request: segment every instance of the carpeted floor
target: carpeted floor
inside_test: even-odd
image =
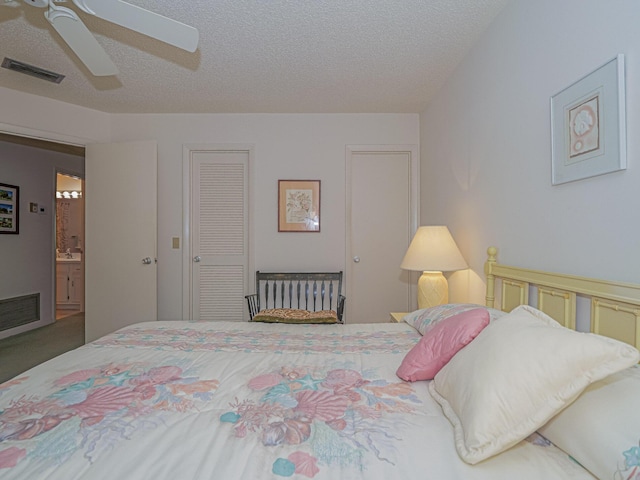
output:
[[[58,320],[53,324],[0,340],[0,383],[10,379],[43,362],[84,344],[84,313],[79,313]]]

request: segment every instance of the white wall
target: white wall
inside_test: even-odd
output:
[[[419,144],[419,116],[415,114],[312,115],[232,114],[208,115],[111,115],[0,87],[0,131],[39,137],[77,144],[95,142],[155,139],[158,143],[158,192],[172,192],[172,195],[159,195],[158,244],[158,310],[160,319],[182,318],[182,249],[172,249],[171,237],[182,237],[182,149],[184,144],[252,144],[255,148],[255,163],[253,171],[252,203],[256,268],[345,268],[345,146],[351,144]],[[319,234],[277,233],[277,179],[320,179],[322,183],[321,200],[322,230]]]
[[[640,139],[635,133],[640,126],[640,96],[638,90],[640,74],[640,4],[635,0],[604,2],[600,0],[514,0],[498,17],[421,117],[421,141],[422,179],[421,224],[448,224],[472,270],[451,275],[450,282],[452,300],[484,301],[483,268],[487,246],[492,245],[499,247],[499,261],[507,264],[635,283],[640,282],[640,217],[638,206],[640,173],[638,166]],[[618,54],[626,56],[628,170],[557,186],[551,186],[550,97]]]
[[[55,140],[63,143],[83,145],[89,142],[99,142],[108,141],[110,134],[110,115],[105,113],[50,99],[20,92],[2,87],[0,87],[0,132],[6,132],[50,140]]]
[[[345,270],[345,146],[351,144],[419,144],[419,116],[415,114],[365,114],[361,115],[267,114],[166,115],[113,115],[111,128],[113,141],[156,139],[158,143],[158,279],[159,319],[182,318],[182,250],[172,249],[171,237],[182,237],[182,186],[183,144],[253,144],[255,149],[255,162],[251,173],[253,180],[250,202],[253,216],[255,269],[312,269]],[[277,179],[321,179],[321,233],[277,233]],[[172,192],[166,196],[160,192]]]
[[[636,86],[640,71],[640,5],[634,0],[562,0],[515,0],[502,12],[420,118],[414,115],[109,115],[71,105],[0,88],[0,130],[46,132],[45,138],[106,140],[157,139],[159,147],[159,192],[182,187],[182,143],[252,143],[256,150],[254,210],[256,237],[255,266],[261,269],[288,263],[309,267],[322,263],[340,268],[344,263],[344,148],[346,144],[421,143],[422,169],[421,224],[447,223],[473,270],[451,275],[451,300],[482,301],[484,252],[489,245],[499,246],[501,262],[632,282],[640,282],[640,241],[637,202],[640,171],[637,167],[639,140],[634,133],[639,123],[640,99]],[[619,53],[626,55],[628,158],[628,170],[559,186],[551,187],[549,97]],[[322,232],[318,234],[278,234],[276,223],[277,178],[321,178],[322,182]],[[161,318],[177,318],[181,310],[181,250],[171,250],[171,236],[182,236],[182,204],[162,197],[159,206],[159,310]]]

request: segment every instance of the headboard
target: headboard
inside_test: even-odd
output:
[[[590,331],[602,335],[620,340],[640,348],[640,285],[608,281],[570,275],[533,270],[498,264],[497,259],[497,247],[489,247],[487,251],[488,258],[485,264],[485,272],[487,281],[486,298],[486,306],[509,312],[518,305],[530,304],[529,293],[538,298],[535,307],[549,315],[568,328],[576,330],[577,298],[586,298],[590,303]],[[495,305],[496,295],[496,283],[499,287],[500,305]]]

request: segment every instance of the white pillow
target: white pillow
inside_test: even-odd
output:
[[[437,324],[455,315],[471,310],[479,308],[484,308],[489,312],[491,321],[506,314],[499,310],[482,306],[478,304],[458,303],[452,304],[445,304],[418,310],[409,313],[402,318],[408,324],[412,326],[423,335]]]
[[[579,396],[577,400],[539,429],[540,433],[571,456],[598,478],[630,478],[634,470],[640,466],[640,366],[636,365],[592,384]]]
[[[508,449],[535,431],[575,399],[591,383],[637,363],[640,358],[640,352],[627,344],[594,334],[576,332],[563,327],[545,314],[529,306],[520,306],[508,314],[492,322],[468,345],[457,353],[428,386],[432,395],[441,405],[447,418],[453,423],[456,449],[466,463],[474,464]]]

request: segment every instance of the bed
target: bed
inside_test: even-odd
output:
[[[265,323],[161,321],[131,325],[34,368],[0,386],[0,478],[5,479],[257,479],[402,479],[425,478],[452,479],[602,479],[601,467],[610,478],[636,478],[640,467],[640,425],[633,415],[617,423],[627,404],[604,408],[614,399],[627,399],[634,409],[640,396],[637,350],[628,343],[636,341],[640,301],[640,287],[606,282],[607,287],[587,294],[578,288],[576,298],[592,296],[625,324],[622,330],[615,328],[616,341],[590,335],[599,356],[587,375],[579,371],[584,382],[572,382],[562,407],[539,427],[519,427],[522,438],[508,438],[500,451],[479,460],[471,444],[471,457],[460,456],[460,428],[466,428],[466,407],[482,406],[481,391],[468,390],[456,423],[456,400],[445,390],[464,379],[465,364],[458,361],[487,339],[493,326],[512,325],[521,318],[544,316],[543,310],[549,307],[548,294],[536,295],[542,309],[522,306],[507,314],[500,308],[461,304],[444,306],[433,312],[415,311],[402,323],[350,325],[298,325]],[[410,354],[436,331],[474,313],[485,325],[444,364],[432,380],[404,381],[397,373]],[[541,273],[499,265],[492,248],[486,268],[488,304],[497,300],[510,308],[514,292],[524,300]],[[615,450],[594,466],[582,460],[605,443]],[[544,272],[554,281],[563,299],[578,277],[567,283],[565,277]],[[584,421],[585,412],[598,407],[604,420],[594,426]],[[596,312],[598,329],[611,331],[608,313]],[[491,373],[489,363],[477,375],[486,386]],[[551,330],[583,337],[554,324]],[[504,363],[495,350],[485,356]],[[635,329],[627,325],[635,314]],[[636,391],[635,401],[624,392]],[[622,430],[624,438],[611,439]]]

